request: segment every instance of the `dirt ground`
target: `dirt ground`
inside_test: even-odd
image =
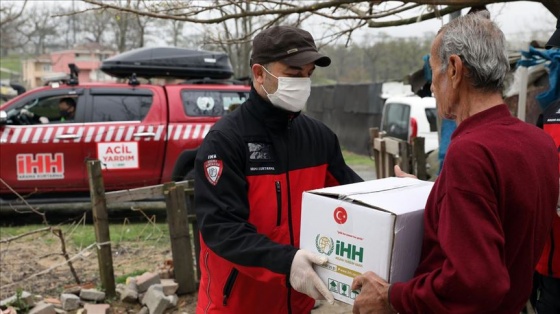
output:
[[[19,289],[42,297],[58,299],[64,289],[77,284],[76,279],[61,253],[60,241],[51,235],[39,234],[7,242],[0,242],[0,301],[15,294]],[[156,271],[165,266],[165,261],[171,259],[170,245],[164,243],[160,245],[148,247],[142,247],[135,243],[121,243],[117,246],[112,246],[115,278],[132,274],[133,272]],[[89,288],[96,288],[100,281],[98,267],[98,263],[95,246],[81,248],[67,248],[69,257],[76,275],[82,286]],[[173,314],[195,313],[197,294],[180,295],[177,307],[165,313]],[[331,305],[325,302],[321,302],[320,306],[311,313],[316,314],[334,314],[351,313],[351,307],[342,303]],[[137,313],[141,307],[140,303],[130,304],[117,301],[105,300],[111,305],[112,313]]]
[[[95,247],[75,248],[67,248],[76,278],[61,253],[61,244],[48,235],[23,238],[7,243],[0,243],[0,300],[3,300],[15,294],[19,289],[46,298],[59,298],[62,291],[66,288],[77,285],[76,276],[82,286],[90,288],[98,288],[99,280],[98,262]],[[146,247],[140,247],[138,243],[133,243],[121,243],[117,246],[112,247],[115,278],[124,277],[135,272],[155,271],[165,266],[165,261],[171,258],[169,243],[156,246]],[[196,305],[196,294],[179,296],[178,307],[165,313],[194,313]],[[140,304],[130,304],[106,300],[111,306],[113,313],[137,313],[141,307]]]
[[[74,270],[75,276],[62,254],[61,241],[50,232],[40,232],[7,242],[7,235],[3,234],[0,226],[0,301],[12,296],[21,290],[46,298],[59,298],[61,293],[67,288],[74,285],[79,281],[81,285],[90,288],[100,284],[96,247],[92,245],[80,247],[73,247],[68,244],[66,248],[68,257]],[[138,275],[147,271],[153,272],[165,266],[167,261],[171,260],[171,253],[168,235],[157,235],[162,240],[148,245],[143,241],[132,242],[121,242],[117,245],[112,244],[114,274],[116,279],[123,278],[132,274]],[[322,301],[320,305],[312,314],[344,314],[353,312],[351,306],[338,302],[332,305]],[[178,307],[165,313],[195,313],[197,294],[179,296]],[[124,304],[117,301],[105,301],[111,304],[113,313],[137,313],[140,308],[140,304]],[[357,166],[353,169],[366,180],[375,179],[375,173],[372,166]]]

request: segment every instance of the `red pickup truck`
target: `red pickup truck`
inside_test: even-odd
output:
[[[174,180],[184,180],[193,169],[195,155],[204,137],[216,121],[227,112],[230,106],[244,102],[250,89],[248,85],[239,85],[219,74],[212,76],[212,72],[202,68],[194,69],[183,64],[178,60],[171,65],[173,69],[184,67],[184,72],[169,73],[163,66],[159,73],[157,67],[147,61],[128,67],[109,58],[104,71],[122,77],[132,73],[129,83],[78,83],[76,74],[65,84],[53,84],[32,90],[13,99],[0,106],[0,176],[0,197],[2,201],[13,198],[16,192],[23,195],[30,194],[34,197],[48,196],[54,192],[89,192],[86,161],[92,159],[99,159],[102,164],[105,190],[118,190],[157,184]],[[184,83],[164,85],[139,84],[135,77],[144,75],[152,77],[161,76],[187,77],[191,80]],[[75,104],[75,115],[70,119],[61,119],[59,112],[59,102],[70,97]],[[212,57],[208,51],[202,56],[217,68],[223,69],[224,65],[216,64],[221,55]],[[159,48],[144,48],[142,52],[151,51]],[[226,66],[232,67],[227,59]],[[35,120],[29,117],[42,117]],[[148,71],[141,68],[149,66]]]

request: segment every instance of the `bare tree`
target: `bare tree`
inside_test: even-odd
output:
[[[18,8],[13,4],[15,3],[4,3],[0,4],[0,28],[2,28],[6,26],[6,25],[15,21],[22,15],[24,9],[25,9],[27,2],[27,0],[25,0],[20,8]]]
[[[110,25],[115,14],[105,9],[100,10],[94,10],[85,12],[78,15],[82,27],[81,32],[82,36],[88,41],[103,44],[105,43],[107,39],[106,37],[112,33]]]
[[[136,39],[135,43],[135,47],[144,47],[145,45],[146,36],[148,32],[149,26],[152,23],[154,19],[150,17],[146,16],[138,15],[134,16],[135,23]],[[137,1],[134,6],[135,9],[141,9],[143,4],[145,5],[144,1]]]
[[[120,5],[98,0],[82,0],[99,7],[108,8],[155,18],[176,20],[201,24],[215,24],[247,17],[267,16],[277,19],[291,15],[301,15],[310,14],[323,17],[337,23],[341,21],[355,21],[352,25],[342,31],[331,33],[329,37],[336,38],[343,36],[349,36],[355,29],[363,26],[376,27],[384,27],[411,24],[416,22],[440,17],[468,7],[481,6],[493,3],[513,2],[518,0],[400,0],[400,5],[396,1],[374,0],[336,0],[294,1],[260,0],[245,1],[229,0],[199,1],[189,1],[169,0],[141,8],[134,8],[124,5]],[[542,4],[557,18],[560,14],[560,1],[540,0],[528,0]],[[250,10],[243,9],[237,10],[232,8],[239,7],[243,4],[250,5]],[[409,18],[401,18],[404,14],[413,16]],[[388,16],[392,19],[385,20]]]
[[[20,7],[16,6],[14,2],[0,2],[0,55],[4,56],[8,54],[9,52],[22,47],[25,43],[19,35],[18,31],[25,21],[22,17],[23,10],[25,9],[27,2],[26,0]]]
[[[61,17],[52,17],[54,11],[59,11],[59,8],[53,7],[49,7],[42,5],[37,5],[25,11],[23,15],[24,22],[18,31],[25,37],[27,41],[33,43],[33,50],[31,52],[38,55],[46,52],[48,47],[52,47],[60,44],[58,31],[61,25],[63,25]]]

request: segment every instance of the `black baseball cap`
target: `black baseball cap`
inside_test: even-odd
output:
[[[552,35],[548,42],[547,41],[546,47],[547,49],[555,47],[560,47],[560,17],[557,21],[556,30]]]
[[[253,44],[251,58],[251,64],[259,63],[264,64],[271,62],[279,61],[290,66],[301,66],[307,64],[312,63],[323,68],[331,64],[331,58],[319,53],[312,36],[308,31],[291,26],[275,26],[264,30],[257,34],[253,40]]]

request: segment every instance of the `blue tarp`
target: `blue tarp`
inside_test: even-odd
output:
[[[547,50],[537,49],[533,47],[529,47],[529,51],[521,51],[521,53],[525,59],[518,61],[517,66],[529,67],[532,66],[549,61],[551,62],[546,66],[549,71],[549,89],[543,93],[539,94],[536,98],[540,106],[543,111],[551,104],[560,98],[560,83],[559,79],[560,73],[560,48],[554,48]]]

